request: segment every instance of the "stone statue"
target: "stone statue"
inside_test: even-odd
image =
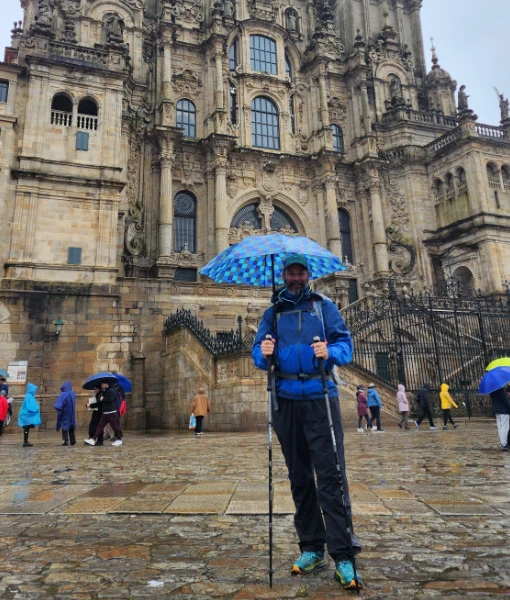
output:
[[[391,100],[399,100],[403,98],[402,91],[402,87],[398,79],[395,78],[391,80],[390,85],[390,90]]]
[[[501,114],[501,121],[504,121],[509,119],[509,102],[508,98],[504,98],[504,94],[500,94],[499,97],[499,103]]]
[[[224,9],[224,17],[228,19],[234,19],[235,9],[234,3],[233,0],[225,0]]]
[[[465,90],[466,86],[462,85],[459,90],[458,95],[458,111],[469,110],[468,101],[469,96],[466,94]]]
[[[37,24],[40,26],[51,26],[52,22],[52,12],[51,8],[46,0],[41,0],[38,7]]]
[[[290,10],[288,11],[287,12],[287,30],[291,33],[297,33],[297,16],[294,10]]]
[[[123,42],[123,25],[122,21],[118,15],[115,14],[109,18],[106,24],[107,42]]]

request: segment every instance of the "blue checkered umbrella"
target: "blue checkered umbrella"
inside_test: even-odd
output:
[[[290,254],[303,254],[307,259],[311,279],[316,279],[331,273],[346,269],[339,258],[315,242],[305,237],[283,235],[278,233],[264,236],[250,236],[226,249],[201,269],[200,273],[212,279],[217,283],[245,285],[257,287],[268,287],[283,284],[282,274],[285,260]]]

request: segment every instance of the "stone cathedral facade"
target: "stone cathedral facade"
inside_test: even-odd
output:
[[[420,20],[421,0],[21,0],[25,20],[15,24],[0,72],[0,203],[2,210],[0,313],[0,368],[14,361],[28,361],[29,379],[39,384],[48,407],[62,380],[70,378],[77,384],[94,370],[116,370],[138,379],[135,406],[151,426],[175,424],[165,403],[163,320],[180,307],[188,308],[216,334],[235,328],[239,315],[253,328],[268,300],[268,291],[214,285],[197,274],[201,265],[244,236],[279,232],[309,236],[343,258],[349,269],[317,284],[343,307],[368,294],[384,293],[390,276],[401,286],[428,287],[447,276],[486,293],[503,293],[510,274],[510,124],[508,100],[500,93],[501,124],[480,125],[465,92],[440,65],[434,48],[432,69],[427,72]],[[247,365],[230,376],[237,382],[254,376]],[[65,323],[60,334],[55,334],[52,323],[59,318]],[[189,380],[181,392],[186,396],[197,382]]]

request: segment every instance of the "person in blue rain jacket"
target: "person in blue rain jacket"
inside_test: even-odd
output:
[[[327,375],[327,387],[349,522],[352,518],[345,467],[342,425],[337,390],[331,371],[334,367],[349,363],[352,357],[352,343],[350,334],[335,303],[320,294],[313,292],[309,284],[310,275],[306,257],[298,254],[288,257],[284,264],[283,278],[286,285],[273,296],[273,305],[264,312],[252,349],[252,357],[257,368],[267,370],[267,358],[274,356],[277,364],[276,379],[277,410],[273,410],[273,423],[286,461],[292,493],[296,509],[294,521],[298,535],[301,554],[292,567],[293,574],[307,574],[325,567],[325,544],[335,563],[335,578],[346,590],[355,587],[355,575],[351,558],[348,525],[344,512],[325,399],[317,360],[322,357]],[[351,539],[355,554],[362,549],[353,533]],[[315,335],[321,339],[314,343]]]
[[[23,428],[24,438],[23,447],[31,447],[34,445],[28,441],[30,429],[37,427],[41,424],[40,408],[35,397],[35,393],[39,387],[34,384],[28,382],[27,387],[27,391],[18,415],[18,425]]]
[[[75,392],[73,391],[71,382],[68,380],[62,385],[60,394],[54,406],[57,411],[57,415],[56,432],[62,430],[63,447],[69,445],[69,438],[71,446],[76,444],[75,430],[76,428],[76,405]]]
[[[371,426],[373,431],[384,432],[381,427],[380,412],[382,408],[382,402],[374,384],[370,383],[368,386],[367,399],[367,404],[371,414],[371,418],[369,420],[368,425],[369,429]],[[376,422],[376,426],[372,426],[374,421]]]

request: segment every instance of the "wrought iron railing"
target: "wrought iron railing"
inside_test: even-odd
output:
[[[410,391],[416,391],[427,381],[437,393],[442,383],[449,383],[452,392],[459,394],[464,398],[467,414],[486,413],[490,410],[488,399],[477,395],[478,384],[488,363],[495,358],[507,355],[510,351],[510,297],[484,296],[456,280],[447,279],[438,287],[416,294],[411,290],[404,293],[397,293],[391,281],[387,297],[367,297],[343,310],[344,319],[351,332],[354,348],[353,362],[365,370],[373,372],[393,386],[402,381]]]
[[[211,332],[190,310],[183,309],[179,309],[167,319],[164,326],[163,333],[167,335],[179,327],[184,326],[205,346],[214,357],[217,357],[241,351],[250,350],[252,345],[254,336],[251,332],[247,332],[243,337],[242,326],[243,320],[241,316],[238,316],[237,321],[238,325],[237,330],[231,329],[231,332],[222,332],[219,336]]]

